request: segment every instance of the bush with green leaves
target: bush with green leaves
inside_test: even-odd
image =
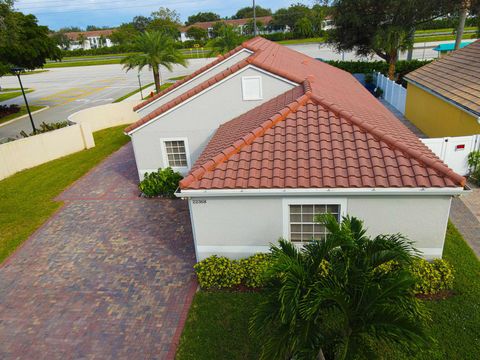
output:
[[[244,259],[240,259],[240,266],[243,268],[245,276],[244,277],[243,282],[245,286],[253,288],[257,288],[261,287],[265,285],[265,276],[264,276],[266,272],[272,264],[270,255],[263,253],[259,253]]]
[[[60,121],[62,122],[51,123],[47,123],[43,122],[37,127],[36,132],[26,133],[23,129],[20,133],[20,137],[21,136],[25,138],[36,135],[49,132],[69,126],[69,122],[67,121]]]
[[[241,262],[236,260],[232,260],[226,257],[220,257],[216,255],[213,255],[201,261],[194,265],[194,269],[196,273],[200,286],[205,289],[218,289],[229,288],[240,285],[245,276],[245,272],[244,267],[241,266]]]
[[[470,177],[473,181],[479,185],[480,185],[480,150],[475,150],[477,151],[472,151],[468,156],[468,157],[467,161],[470,168]]]
[[[417,294],[422,294],[427,295],[436,294],[444,290],[449,290],[453,288],[454,274],[452,265],[447,261],[443,259],[436,259],[431,262],[424,259],[418,259],[411,265],[411,271],[416,281],[414,288],[414,292]]]
[[[140,190],[145,196],[150,197],[160,196],[173,198],[175,192],[179,185],[180,180],[182,179],[182,175],[171,168],[167,167],[168,168],[160,169],[156,172],[150,173],[145,173],[144,180],[140,182],[139,187]]]

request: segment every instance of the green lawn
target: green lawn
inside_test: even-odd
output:
[[[128,137],[123,134],[124,125],[94,133],[96,146],[92,148],[43,164],[31,169],[25,170],[5,179],[0,182],[0,263],[22,243],[63,204],[57,202],[53,199],[72,183],[83,175],[107,156],[129,141]]]
[[[414,42],[417,43],[431,42],[444,41],[454,41],[456,36],[452,35],[440,35],[438,36],[431,36],[419,37],[415,37]],[[477,34],[468,33],[463,35],[462,39],[465,40],[471,39],[475,39],[477,38]]]
[[[415,35],[436,34],[434,33],[448,32],[453,33],[455,29],[451,28],[440,28],[442,29],[437,29],[419,30],[415,31]],[[465,27],[465,29],[463,30],[468,31],[477,30],[477,27]]]
[[[120,62],[121,58],[109,59],[101,59],[103,58],[98,59],[92,58],[92,60],[81,60],[77,61],[59,62],[52,62],[45,64],[44,68],[54,68],[69,67],[88,66],[103,65],[116,64],[120,64]]]
[[[29,70],[22,73],[21,72],[21,76],[30,75],[46,72],[49,70],[38,69],[40,70],[33,70],[31,71]],[[2,76],[15,76],[17,75],[10,74],[6,74]]]
[[[285,45],[306,44],[307,43],[317,43],[324,42],[325,39],[322,37],[314,37],[316,38],[297,39],[283,40],[276,42],[283,45]]]
[[[6,101],[23,95],[21,91],[14,91],[12,92],[0,92],[0,102]],[[29,93],[33,91],[34,90],[28,89],[27,90],[26,88],[25,93]]]
[[[27,110],[25,106],[21,106],[20,111],[14,114],[11,114],[7,116],[0,118],[0,124],[14,119],[23,115],[27,114]],[[30,111],[32,112],[37,111],[41,109],[45,108],[45,106],[40,106],[30,105]]]
[[[17,91],[22,89],[20,88],[2,88],[0,91],[0,93],[10,91]]]
[[[444,255],[455,267],[456,275],[454,287],[455,295],[445,300],[425,302],[432,313],[431,335],[434,340],[431,346],[420,353],[412,354],[401,353],[395,349],[382,349],[383,359],[414,359],[423,360],[444,359],[457,360],[478,359],[480,352],[480,262],[454,226],[450,224],[447,233]],[[258,359],[258,344],[248,336],[248,321],[256,304],[262,299],[262,293],[212,292],[200,291],[195,297],[181,339],[176,360],[197,359]]]

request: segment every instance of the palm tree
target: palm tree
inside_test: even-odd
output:
[[[386,54],[386,58],[385,58],[389,65],[388,71],[388,75],[390,80],[395,80],[395,76],[396,64],[398,60],[398,56],[400,51],[405,51],[413,46],[413,37],[409,33],[402,29],[401,27],[396,28],[380,29],[373,40],[376,48],[379,48],[384,50]]]
[[[121,60],[124,68],[128,71],[135,68],[142,69],[146,66],[152,69],[157,93],[160,92],[161,80],[161,74],[160,67],[163,66],[171,71],[174,64],[179,64],[186,67],[187,62],[180,50],[175,47],[175,42],[173,38],[160,31],[155,31],[149,32],[147,31],[136,36],[134,40],[134,48],[140,53],[135,53],[127,56]]]
[[[242,43],[243,39],[241,35],[237,30],[237,29],[230,25],[223,24],[218,31],[217,37],[212,40],[210,44],[212,49],[211,54],[216,55],[225,53],[233,49]]]
[[[407,239],[400,235],[380,235],[372,239],[368,237],[361,221],[347,216],[340,224],[330,214],[319,219],[329,232],[325,239],[313,241],[300,249],[288,241],[280,240],[279,245],[272,247],[273,265],[267,276],[266,298],[256,309],[250,323],[250,333],[262,342],[261,359],[324,359],[324,353],[332,359],[374,358],[377,344],[397,344],[411,348],[423,346],[429,341],[424,329],[429,315],[413,294],[414,279],[409,270],[409,266],[416,257],[416,251]]]

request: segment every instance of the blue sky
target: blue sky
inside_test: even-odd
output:
[[[231,16],[240,8],[251,5],[253,1],[229,0],[166,0],[162,1],[148,0],[79,0],[75,1],[53,0],[16,0],[15,7],[20,11],[36,15],[42,25],[47,25],[53,30],[66,26],[78,26],[83,28],[88,25],[107,26],[112,27],[131,20],[135,15],[148,15],[161,6],[176,10],[180,13],[182,21],[186,20],[189,15],[202,11],[212,11],[224,16]],[[301,1],[291,0],[256,0],[257,5],[275,10],[295,2],[301,2],[311,5],[315,0],[305,0]]]

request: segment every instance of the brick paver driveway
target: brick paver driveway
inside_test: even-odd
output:
[[[192,272],[194,261],[193,243],[187,204],[182,200],[148,199],[138,198],[137,177],[130,143],[118,151],[58,197],[66,204],[16,252],[0,269],[0,359],[172,359],[185,315],[196,287]]]

